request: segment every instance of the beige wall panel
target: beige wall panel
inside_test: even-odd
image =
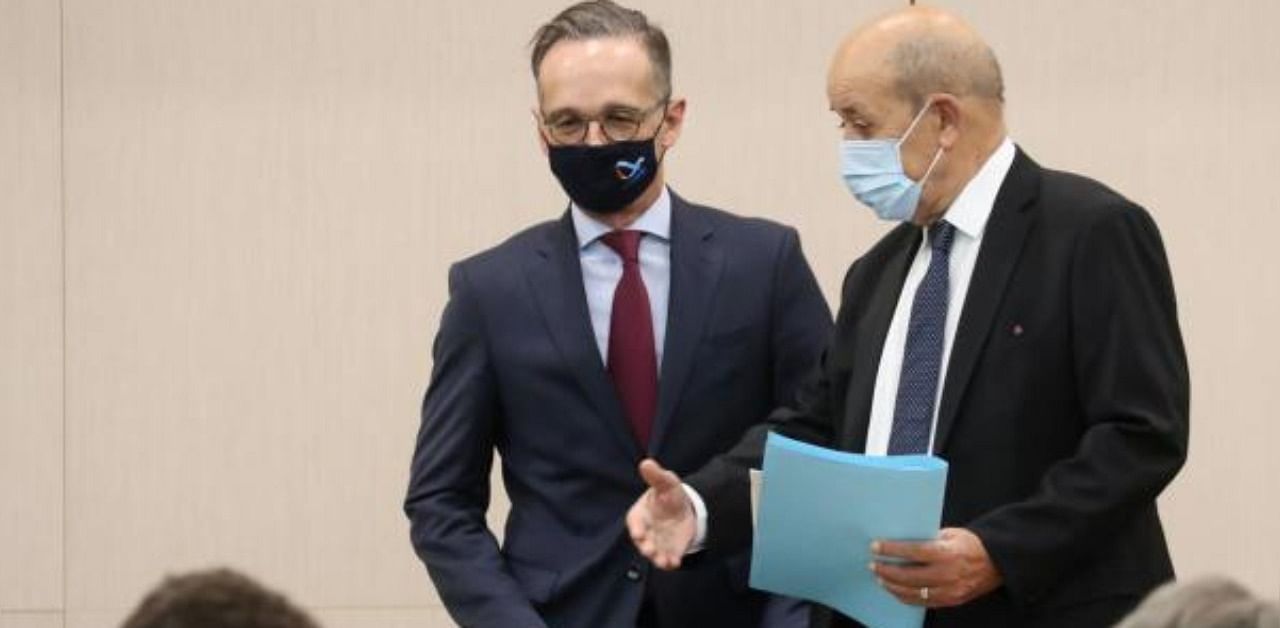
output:
[[[514,9],[484,37],[506,43],[505,64],[481,64],[471,52],[478,24],[473,3],[373,2],[108,2],[66,1],[68,98],[69,332],[73,355],[69,370],[69,608],[81,612],[125,609],[163,572],[228,562],[280,585],[306,603],[329,607],[404,607],[432,603],[428,580],[410,549],[400,508],[434,325],[444,298],[444,265],[545,211],[552,189],[546,178],[509,159],[510,143],[530,144],[527,101],[521,47],[533,18]]]
[[[365,609],[339,610],[319,609],[310,611],[317,621],[327,628],[443,628],[455,625],[441,605],[427,608],[401,609]]]
[[[120,626],[131,610],[122,608],[110,611],[67,611],[64,628],[109,628]]]
[[[59,69],[59,20],[57,3],[38,0],[4,0],[0,2],[0,611],[56,609],[62,606],[62,433],[63,425],[62,332],[62,224],[60,200]],[[0,619],[1,624],[34,621],[24,616]]]
[[[62,613],[47,612],[35,613],[29,612],[9,613],[0,611],[0,628],[64,628],[64,619]]]

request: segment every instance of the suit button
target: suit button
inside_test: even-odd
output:
[[[640,580],[642,576],[642,574],[638,566],[633,563],[627,570],[625,575],[627,579],[633,582],[636,582]]]

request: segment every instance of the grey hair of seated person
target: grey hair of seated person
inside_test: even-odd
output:
[[[1184,582],[1169,583],[1154,591],[1127,617],[1115,628],[1280,628],[1280,607],[1276,602],[1260,599],[1234,580],[1219,576],[1211,576]]]

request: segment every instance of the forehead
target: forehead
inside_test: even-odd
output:
[[[538,87],[540,103],[545,112],[568,107],[584,111],[593,111],[610,104],[649,106],[657,96],[653,80],[652,65],[644,46],[638,39],[629,37],[611,37],[582,40],[563,40],[553,45],[543,59],[539,70]]]
[[[865,113],[868,109],[881,111],[892,108],[897,100],[897,93],[888,60],[881,54],[864,46],[845,46],[834,58],[828,72],[827,81],[827,93],[830,104],[833,110],[856,109]]]

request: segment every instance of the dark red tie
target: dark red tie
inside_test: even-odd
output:
[[[648,447],[657,401],[657,364],[652,317],[648,294],[641,275],[638,254],[642,232],[629,230],[609,232],[601,240],[623,259],[623,273],[614,293],[608,351],[608,368],[633,433],[642,450]]]

